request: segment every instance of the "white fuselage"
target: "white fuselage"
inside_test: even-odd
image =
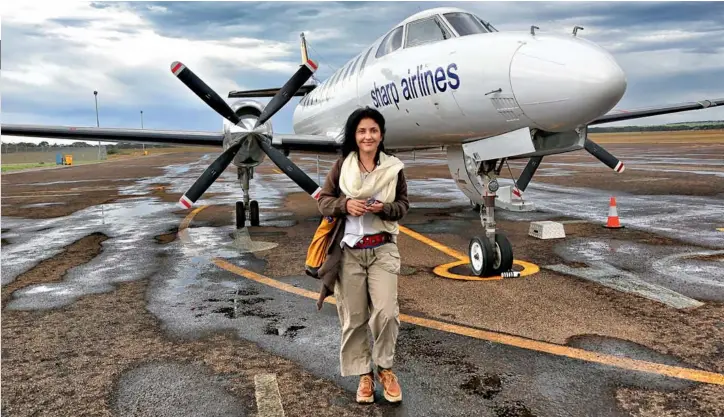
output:
[[[374,43],[362,70],[360,63],[370,48],[365,49],[340,70],[343,76],[334,75],[320,85],[296,107],[293,117],[293,127],[296,134],[311,134],[340,137],[349,114],[358,107],[370,106],[379,110],[385,117],[387,130],[386,143],[395,146],[443,146],[494,136],[524,127],[556,132],[574,129],[606,113],[613,108],[626,91],[626,77],[609,53],[596,45],[579,37],[511,32],[493,32],[457,37],[412,47],[403,47],[379,58],[374,58],[380,41]],[[346,75],[349,63],[356,63]]]

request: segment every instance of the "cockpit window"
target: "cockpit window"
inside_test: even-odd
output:
[[[379,58],[393,52],[401,47],[402,43],[402,37],[403,27],[399,26],[391,31],[382,41],[376,53],[375,57]]]
[[[437,17],[433,16],[434,17],[427,18],[412,22],[407,24],[406,48],[447,39],[452,38],[452,34],[450,32]]]
[[[490,32],[482,22],[482,21],[469,13],[455,12],[445,13],[444,16],[450,24],[461,37],[473,34],[488,33]]]

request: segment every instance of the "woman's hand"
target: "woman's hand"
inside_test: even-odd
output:
[[[361,200],[349,199],[346,203],[346,209],[348,213],[354,216],[363,216],[366,212],[366,208],[365,201]]]
[[[383,211],[384,206],[382,202],[377,202],[366,207],[366,211],[368,212],[375,213],[379,213]]]

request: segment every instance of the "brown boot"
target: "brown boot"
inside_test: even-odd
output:
[[[357,391],[356,398],[358,403],[374,403],[374,381],[372,373],[360,375],[360,379]]]
[[[400,386],[398,382],[397,376],[389,369],[383,369],[378,373],[378,377],[384,389],[383,390],[384,396],[387,401],[392,403],[396,402],[400,402],[402,399],[402,394]]]

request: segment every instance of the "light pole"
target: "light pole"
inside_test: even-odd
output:
[[[141,121],[141,129],[143,129],[143,110],[140,111]],[[145,144],[142,144],[142,149],[145,154]]]
[[[96,112],[97,126],[98,128],[99,126],[98,107],[97,100],[98,91],[94,90],[95,108]],[[101,158],[101,143],[102,142],[98,141],[98,159],[100,162]]]

